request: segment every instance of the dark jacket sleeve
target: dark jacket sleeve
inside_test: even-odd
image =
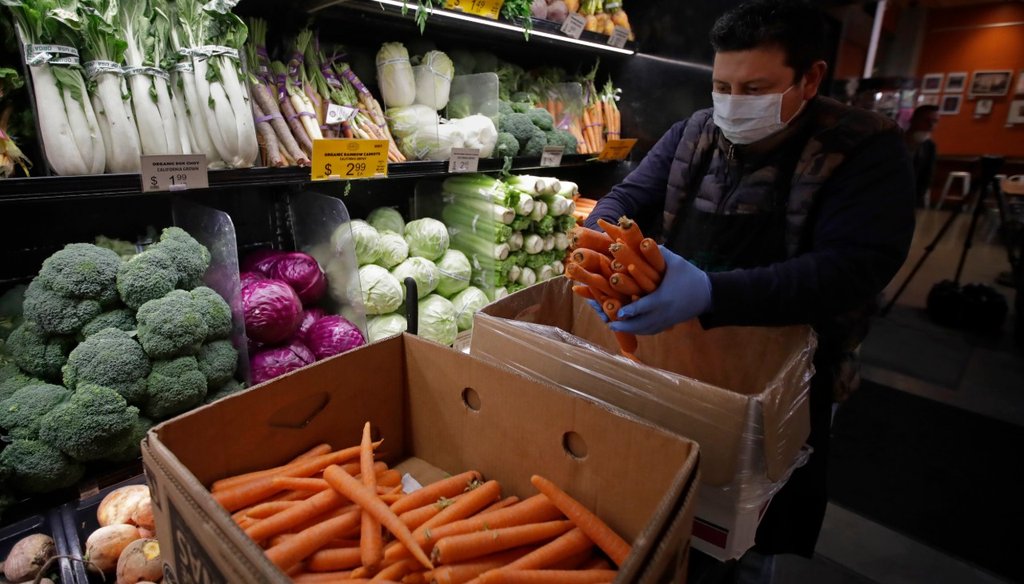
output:
[[[712,286],[713,306],[701,319],[703,326],[811,324],[862,306],[883,290],[905,260],[914,231],[914,180],[908,156],[897,132],[887,132],[867,141],[860,150],[840,166],[819,193],[817,205],[808,221],[813,221],[809,251],[788,260],[765,267],[709,274]]]
[[[662,137],[634,170],[619,184],[612,188],[608,194],[600,199],[594,210],[585,221],[585,226],[589,228],[597,228],[597,218],[603,218],[613,223],[623,216],[634,218],[638,216],[641,211],[653,208],[663,208],[671,166],[687,121],[676,122]]]

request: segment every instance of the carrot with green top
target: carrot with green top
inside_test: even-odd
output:
[[[453,504],[459,498],[465,495],[465,492],[450,499],[446,498],[442,498],[435,502],[413,510],[405,512],[398,516],[400,520],[412,530],[416,529],[438,514],[445,508]]]
[[[472,516],[501,498],[501,485],[496,481],[492,480],[477,486],[460,497],[451,505],[446,507],[439,513],[424,523],[413,532],[417,535],[424,534],[428,530],[462,519]]]
[[[631,546],[595,514],[552,482],[538,475],[533,475],[530,482],[570,519],[574,522],[581,531],[618,566],[622,566],[631,551]]]
[[[451,498],[466,491],[470,483],[481,478],[480,473],[473,471],[468,471],[425,486],[409,494],[401,500],[395,503],[391,507],[392,512],[398,515],[404,512],[430,504],[443,497]]]
[[[572,522],[567,520],[555,521],[495,529],[446,537],[438,540],[434,547],[431,558],[438,564],[453,564],[522,546],[549,541],[572,529]]]

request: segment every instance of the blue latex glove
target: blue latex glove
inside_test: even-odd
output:
[[[588,299],[585,301],[592,307],[599,317],[603,322],[607,323],[610,321],[599,303],[596,300]]]
[[[643,335],[656,334],[704,313],[711,308],[712,300],[711,284],[707,274],[682,257],[668,250],[663,246],[659,246],[666,262],[666,270],[662,281],[655,292],[623,307],[618,314],[619,321],[611,323],[610,328],[615,331]]]

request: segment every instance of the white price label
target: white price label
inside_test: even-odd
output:
[[[209,188],[207,161],[205,155],[168,155],[166,156],[141,156],[141,179],[143,192],[180,191],[191,189]]]
[[[480,153],[479,149],[467,148],[452,148],[448,171],[450,173],[472,173],[478,170],[479,159]]]
[[[563,23],[560,30],[566,35],[575,39],[579,39],[585,29],[586,19],[578,13],[570,13]]]
[[[349,107],[331,103],[328,107],[325,118],[325,124],[337,124],[349,121],[355,116],[358,111],[357,109]]]
[[[609,37],[608,45],[618,48],[624,48],[629,36],[629,30],[620,26],[615,26],[613,34]]]
[[[544,148],[540,161],[540,167],[553,167],[560,166],[564,152],[564,146],[548,146]]]

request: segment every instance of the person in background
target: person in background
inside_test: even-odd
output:
[[[915,109],[910,120],[904,139],[907,149],[910,154],[913,166],[916,191],[916,201],[928,207],[929,190],[933,179],[935,169],[937,152],[936,144],[931,139],[932,133],[939,120],[939,110],[937,106],[931,105],[922,105]]]
[[[850,391],[851,356],[864,336],[875,299],[905,260],[914,229],[914,179],[900,129],[888,118],[817,95],[826,72],[823,16],[808,4],[794,0],[752,0],[724,14],[713,27],[712,107],[673,125],[632,172],[601,199],[585,225],[597,229],[597,220],[662,216],[662,220],[640,225],[645,232],[660,232],[667,269],[658,290],[622,308],[612,330],[649,336],[696,317],[705,328],[729,325],[760,326],[811,324],[819,335],[809,398],[812,456],[771,500],[757,533],[757,545],[737,563],[720,564],[693,550],[690,583],[712,582],[708,574],[724,574],[718,581],[771,582],[776,553],[813,554],[827,504],[826,472],[832,404]],[[736,363],[743,363],[743,347],[737,347]]]

